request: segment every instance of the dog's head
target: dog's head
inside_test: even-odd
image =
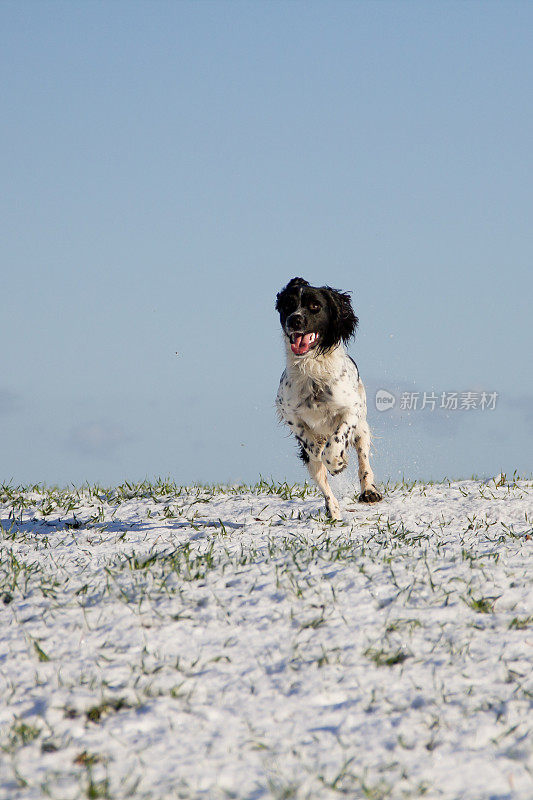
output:
[[[277,294],[276,309],[280,315],[281,326],[290,343],[291,351],[298,356],[302,356],[314,349],[319,353],[324,353],[336,346],[342,341],[346,343],[354,334],[358,321],[352,308],[349,295],[326,286],[320,287],[312,287],[303,278],[294,278]]]

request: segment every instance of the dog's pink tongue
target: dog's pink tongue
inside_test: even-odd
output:
[[[306,353],[309,349],[311,344],[310,339],[312,334],[308,333],[300,336],[296,336],[294,340],[291,344],[291,348],[294,354],[300,355]]]

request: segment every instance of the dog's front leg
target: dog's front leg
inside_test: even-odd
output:
[[[302,421],[299,417],[281,407],[280,412],[282,418],[287,424],[304,451],[308,458],[320,461],[324,447],[325,439],[314,436],[306,425]]]
[[[327,471],[325,466],[321,461],[313,459],[309,459],[307,465],[310,475],[316,483],[324,496],[326,504],[326,509],[327,513],[332,520],[338,521],[342,520],[339,504],[330,487],[327,478]]]
[[[348,463],[348,450],[353,434],[353,426],[348,422],[342,422],[338,427],[335,432],[326,442],[324,446],[321,460],[332,475],[337,475],[345,469]]]
[[[371,440],[370,430],[366,421],[362,421],[357,427],[354,436],[354,444],[357,451],[359,467],[358,471],[361,487],[361,493],[359,497],[359,502],[370,503],[374,503],[382,500],[382,496],[375,484],[374,474],[369,461],[369,456]]]
[[[294,411],[291,405],[284,396],[284,382],[285,373],[283,373],[279,391],[276,400],[277,413],[280,420],[287,424],[309,459],[321,460],[325,439],[315,437],[301,419]]]
[[[324,447],[324,440],[317,439],[312,436],[309,431],[302,426],[299,426],[298,430],[294,432],[296,438],[307,457],[311,460],[315,460],[320,461]]]

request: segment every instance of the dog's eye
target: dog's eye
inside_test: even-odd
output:
[[[313,312],[316,312],[320,310],[320,304],[316,303],[310,303],[309,306],[309,310]]]

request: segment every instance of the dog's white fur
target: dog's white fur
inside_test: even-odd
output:
[[[357,450],[361,488],[360,502],[375,502],[382,499],[374,483],[374,475],[369,462],[370,432],[366,418],[367,411],[365,390],[356,365],[348,355],[342,343],[323,354],[312,349],[303,355],[293,355],[288,334],[284,331],[287,366],[281,377],[276,403],[279,418],[289,426],[302,448],[302,454],[311,476],[316,482],[325,498],[327,511],[333,520],[342,520],[339,504],[330,487],[327,478],[327,471],[334,475],[340,473],[348,464],[348,448],[353,445]]]

